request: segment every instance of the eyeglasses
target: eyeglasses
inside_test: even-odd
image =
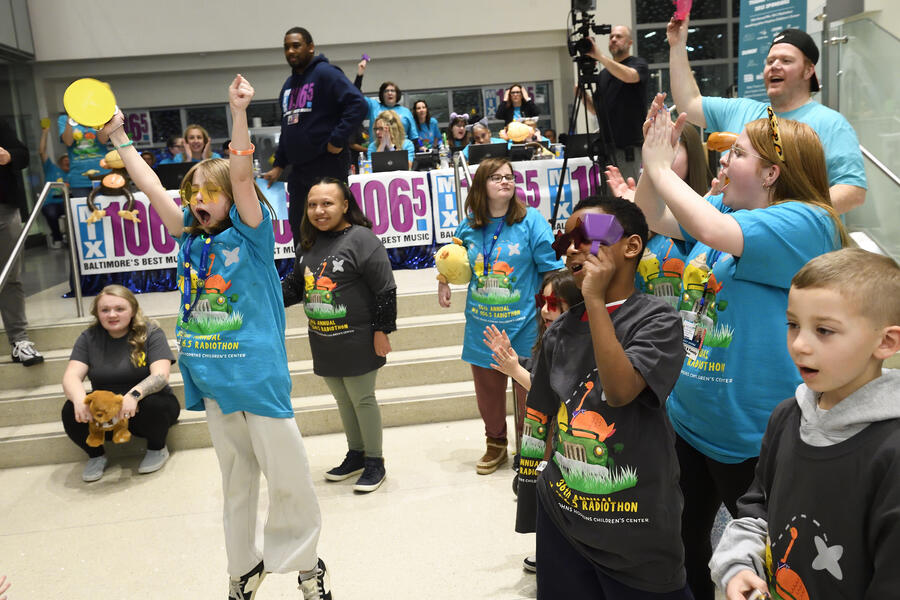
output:
[[[515,182],[515,178],[513,174],[505,175],[493,174],[495,175],[490,175],[488,179],[493,183],[497,184],[503,182]]]
[[[200,186],[189,184],[185,184],[179,191],[183,207],[197,204],[197,194],[200,193],[204,203],[218,202],[219,198],[218,194],[224,190],[221,187],[213,183],[207,182]]]
[[[556,311],[560,309],[560,299],[552,293],[546,296],[540,293],[535,294],[536,307],[540,311],[546,304],[548,311]]]
[[[735,143],[729,148],[729,152],[726,158],[727,162],[730,163],[732,156],[737,158],[741,158],[745,156],[752,156],[764,161],[769,162],[767,159],[757,154],[748,151],[742,148]]]
[[[513,94],[521,94],[522,92],[518,90],[515,90],[510,92],[511,96]]]

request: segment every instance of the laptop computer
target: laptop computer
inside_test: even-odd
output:
[[[507,143],[495,143],[493,144],[470,144],[468,147],[468,160],[469,164],[478,164],[483,160],[489,158],[507,157],[508,153]]]
[[[409,170],[409,163],[408,152],[405,150],[389,151],[372,152],[371,156],[372,168],[372,173],[395,171],[402,170],[404,171]]]
[[[437,168],[439,165],[439,153],[436,149],[435,151],[428,150],[424,151],[418,152],[415,155],[412,167],[412,171],[426,171]]]
[[[196,163],[192,162],[184,162],[180,163],[173,163],[158,165],[155,168],[162,184],[167,190],[179,190],[181,186],[183,179],[186,174]]]

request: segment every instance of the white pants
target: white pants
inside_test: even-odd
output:
[[[209,431],[222,474],[224,505],[224,527],[229,576],[240,578],[263,560],[266,571],[278,573],[313,570],[317,563],[317,544],[321,526],[321,517],[310,474],[308,462],[301,435],[294,419],[265,417],[245,412],[223,413],[215,400],[204,399]],[[268,489],[269,509],[264,529],[263,549],[260,553],[256,534],[260,479],[260,471],[266,476]]]

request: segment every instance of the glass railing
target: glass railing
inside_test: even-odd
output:
[[[870,20],[863,19],[835,26],[832,30],[832,39],[846,37],[846,43],[838,43],[838,109],[850,122],[857,132],[860,143],[886,167],[896,175],[900,175],[900,80],[890,65],[896,65],[896,57],[900,55],[900,40]],[[866,157],[865,164],[868,186],[865,204],[846,215],[847,228],[865,232],[883,249],[895,258],[900,260],[900,213],[897,202],[900,197],[900,186]]]

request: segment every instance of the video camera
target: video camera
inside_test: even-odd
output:
[[[571,8],[572,22],[569,30],[567,43],[569,56],[584,55],[592,49],[593,45],[590,39],[590,34],[607,35],[611,33],[611,24],[594,25],[593,16],[588,12],[596,9],[596,0],[571,0]]]

